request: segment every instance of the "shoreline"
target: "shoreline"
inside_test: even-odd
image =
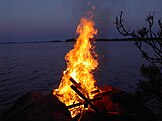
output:
[[[59,40],[45,41],[38,41],[24,42],[0,42],[0,46],[2,44],[23,44],[36,43],[52,43],[65,42],[75,42],[75,39],[69,39],[62,41],[63,40]],[[96,42],[107,42],[112,41],[110,42],[115,41],[121,41],[119,42],[124,41],[134,41],[136,40],[129,38],[125,38],[127,39],[95,39]]]

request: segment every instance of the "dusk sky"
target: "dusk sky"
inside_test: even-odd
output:
[[[97,28],[99,32],[97,36],[99,38],[116,38],[121,36],[117,31],[115,27],[115,17],[120,15],[120,11],[124,11],[124,15],[125,19],[132,28],[138,28],[143,25],[145,26],[146,24],[145,20],[146,16],[150,14],[151,12],[155,12],[155,19],[162,18],[162,0],[0,0],[0,42],[8,42],[15,41],[19,42],[24,41],[36,41],[59,40],[63,40],[71,38],[76,38],[76,27],[80,20],[80,18],[84,16],[86,11],[90,9],[93,4],[96,8],[94,12],[94,20]],[[91,5],[87,4],[91,2]]]

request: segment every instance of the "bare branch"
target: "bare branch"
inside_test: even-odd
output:
[[[160,29],[159,32],[156,33],[152,31],[152,30],[154,23],[154,15],[155,13],[150,14],[146,19],[146,22],[148,22],[148,29],[147,27],[143,27],[136,32],[134,31],[130,31],[130,26],[127,30],[123,17],[123,13],[122,11],[119,17],[116,17],[116,22],[115,22],[117,29],[119,33],[125,36],[130,36],[137,39],[135,39],[135,44],[141,52],[144,58],[148,61],[154,66],[160,69],[161,71],[162,67],[162,26],[161,19],[158,20],[158,24]],[[150,47],[153,50],[154,54],[152,55],[145,51],[144,49],[144,45],[146,45]]]
[[[119,19],[117,16],[116,19],[116,25],[117,29],[119,32],[121,34],[125,36],[130,36],[137,37],[138,39],[138,37],[135,32],[135,31],[130,32],[130,29],[127,30],[124,25],[123,14],[123,12],[121,12]]]

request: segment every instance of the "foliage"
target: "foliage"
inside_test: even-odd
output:
[[[158,98],[162,99],[162,77],[160,71],[161,70],[159,70],[153,66],[149,66],[147,67],[143,65],[141,67],[141,74],[143,75],[144,79],[139,81],[138,85],[137,83],[138,91],[137,90],[136,94],[140,94],[142,97],[143,99],[144,97],[143,101],[146,102],[150,99],[154,97],[160,97]]]

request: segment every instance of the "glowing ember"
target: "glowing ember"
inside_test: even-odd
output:
[[[73,84],[70,80],[71,76],[77,83],[75,86],[79,87],[79,89],[84,95],[87,99],[92,99],[94,95],[93,94],[92,92],[96,90],[98,90],[96,86],[95,85],[96,82],[93,75],[92,76],[92,71],[96,69],[98,65],[97,58],[96,60],[97,54],[93,51],[94,47],[91,44],[92,39],[97,32],[97,29],[94,28],[94,23],[91,16],[91,18],[82,18],[79,25],[78,24],[77,31],[76,31],[79,35],[79,36],[76,40],[76,44],[74,45],[74,49],[73,49],[69,52],[67,54],[65,57],[65,58],[67,65],[67,69],[63,72],[63,76],[61,81],[59,87],[53,91],[53,94],[57,96],[61,102],[65,103],[66,107],[67,106],[78,103],[83,102],[83,99],[73,90],[72,90],[70,86]],[[84,106],[83,105],[73,108],[69,109],[71,113],[72,117],[73,117],[80,113],[84,108]]]

